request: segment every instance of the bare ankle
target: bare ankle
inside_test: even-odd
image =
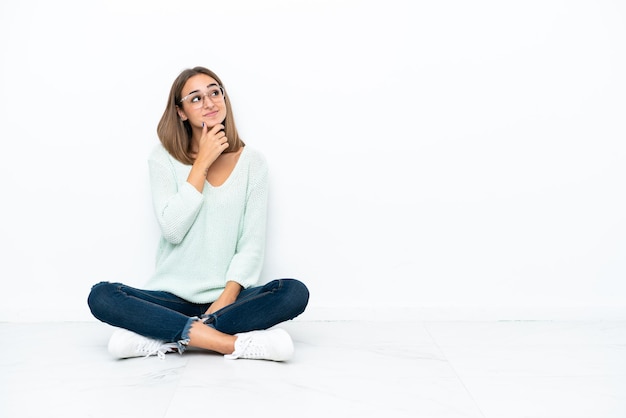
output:
[[[191,326],[189,332],[189,346],[211,350],[223,354],[229,354],[233,352],[235,341],[238,337],[220,332],[213,328],[206,325],[200,321],[195,321]]]

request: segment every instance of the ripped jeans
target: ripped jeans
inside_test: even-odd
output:
[[[232,335],[243,332],[266,329],[280,323],[294,318],[302,313],[308,304],[309,294],[307,287],[300,281],[293,279],[278,279],[261,286],[243,289],[235,302],[209,315],[204,315],[212,303],[201,304],[191,303],[169,292],[142,290],[119,283],[101,282],[93,286],[88,298],[88,304],[93,315],[101,321],[116,327],[124,328],[144,336],[165,341],[186,344],[189,339],[189,330],[193,322],[200,319],[206,324],[224,333]]]

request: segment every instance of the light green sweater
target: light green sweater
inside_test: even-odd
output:
[[[268,183],[267,163],[263,155],[245,145],[233,171],[225,183],[217,188],[205,181],[203,193],[199,193],[187,180],[191,167],[176,160],[159,144],[153,151],[148,159],[153,205],[162,234],[158,247],[155,272],[146,285],[145,289],[167,291],[193,303],[207,303],[215,301],[229,280],[237,282],[247,288],[257,283],[262,269],[265,250]]]

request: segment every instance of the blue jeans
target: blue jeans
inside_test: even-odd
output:
[[[209,315],[204,315],[212,303],[198,304],[189,302],[169,292],[142,290],[119,283],[102,282],[93,286],[88,298],[88,304],[93,315],[98,319],[113,326],[127,329],[144,336],[169,342],[187,343],[189,330],[193,322],[200,319],[206,324],[224,333],[232,335],[237,333],[270,328],[277,324],[294,318],[305,310],[309,297],[309,291],[303,283],[294,279],[278,279],[263,285],[242,290],[235,302]]]

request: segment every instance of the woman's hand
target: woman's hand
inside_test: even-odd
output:
[[[242,288],[242,287],[239,283],[232,281],[228,281],[223,291],[219,297],[213,302],[209,308],[205,313],[207,314],[211,314],[233,303],[237,298]]]
[[[205,181],[207,177],[209,168],[222,153],[229,146],[228,139],[223,131],[224,127],[222,124],[217,124],[209,130],[206,124],[203,124],[202,134],[199,143],[199,148],[194,162],[188,177],[187,181],[197,189],[201,194],[203,190]]]
[[[209,130],[207,125],[203,122],[202,134],[199,141],[199,147],[196,160],[201,162],[207,168],[221,155],[223,151],[227,149],[229,145],[228,140],[224,132],[224,125],[218,123]]]

